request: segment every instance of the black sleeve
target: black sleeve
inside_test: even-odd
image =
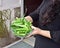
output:
[[[39,14],[38,12],[37,14],[38,10],[35,10],[35,11],[29,14],[29,15],[33,20],[34,21],[38,20],[39,18]]]
[[[39,19],[39,14],[40,10],[44,4],[45,1],[43,0],[40,6],[33,12],[28,15],[31,16],[34,22],[35,21]]]
[[[43,12],[44,14],[47,9],[52,3],[52,1],[50,0],[43,0],[39,7],[33,12],[28,15],[31,16],[33,20],[34,21],[39,20],[39,16],[42,16]]]
[[[58,31],[50,31],[51,37],[51,39],[58,43],[60,43],[60,30]]]

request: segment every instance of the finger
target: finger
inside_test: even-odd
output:
[[[31,27],[32,29],[36,29],[36,27],[32,26]]]

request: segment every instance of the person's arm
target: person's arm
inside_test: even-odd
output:
[[[28,15],[29,16],[24,17],[27,18],[25,19],[31,22],[37,21],[39,18],[39,13],[36,13],[40,10],[38,9],[36,10]]]
[[[46,37],[51,39],[50,31],[46,30],[41,30],[39,34]]]
[[[44,13],[45,13],[45,12],[47,9],[52,3],[52,1],[48,0],[43,0],[39,7],[34,11],[27,16],[26,16],[28,20],[32,21],[32,22],[37,21],[38,21],[40,16]],[[31,19],[32,19],[33,20],[31,20]]]
[[[43,30],[39,28],[32,26],[31,28],[33,29],[32,33],[27,37],[29,37],[33,35],[37,35],[35,34],[42,35],[43,36],[51,39],[50,31],[46,30]]]
[[[57,43],[60,43],[60,30],[58,31],[52,31],[42,30],[38,33],[41,35],[51,39]]]
[[[34,21],[38,21],[39,19],[39,13],[42,7],[45,3],[45,0],[43,0],[39,7],[34,11],[27,16],[25,18],[29,21],[33,22]]]
[[[32,26],[32,29],[34,29],[30,35],[26,37],[29,37],[33,35],[36,35],[37,34],[48,38],[51,39],[57,43],[60,43],[60,30],[58,31],[45,30],[43,30],[39,28]]]
[[[58,43],[60,43],[60,30],[56,31],[53,31],[41,30],[40,35],[47,37]]]

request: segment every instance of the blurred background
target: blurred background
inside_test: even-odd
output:
[[[16,17],[19,17],[20,18],[20,17],[23,17],[24,15],[26,16],[29,15],[30,13],[33,12],[34,10],[37,9],[37,7],[41,4],[42,0],[0,0],[0,46],[1,46],[0,48],[2,47],[4,47],[4,48],[10,48],[11,45],[10,44],[15,45],[16,44],[18,46],[21,45],[19,48],[22,48],[22,47],[21,47],[22,45],[21,44],[23,44],[23,46],[27,45],[25,48],[28,46],[30,46],[30,48],[33,48],[32,46],[34,46],[34,41],[35,41],[35,38],[34,37],[31,37],[31,38],[25,40],[19,44],[20,41],[20,38],[19,38],[13,35],[12,31],[11,31],[10,25],[12,22]],[[37,26],[37,23],[38,23],[37,21],[33,22],[33,24],[34,26]],[[15,48],[17,46],[11,47],[11,48]],[[6,46],[9,46],[9,47],[6,47]],[[27,41],[27,44],[26,44]],[[32,38],[32,40],[31,39]],[[12,44],[13,43],[13,44]],[[33,45],[32,44],[33,44]],[[30,45],[31,45],[31,46]],[[24,47],[23,48],[24,48]]]

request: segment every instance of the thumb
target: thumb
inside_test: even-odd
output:
[[[35,26],[31,26],[32,29],[36,29],[36,27]]]

